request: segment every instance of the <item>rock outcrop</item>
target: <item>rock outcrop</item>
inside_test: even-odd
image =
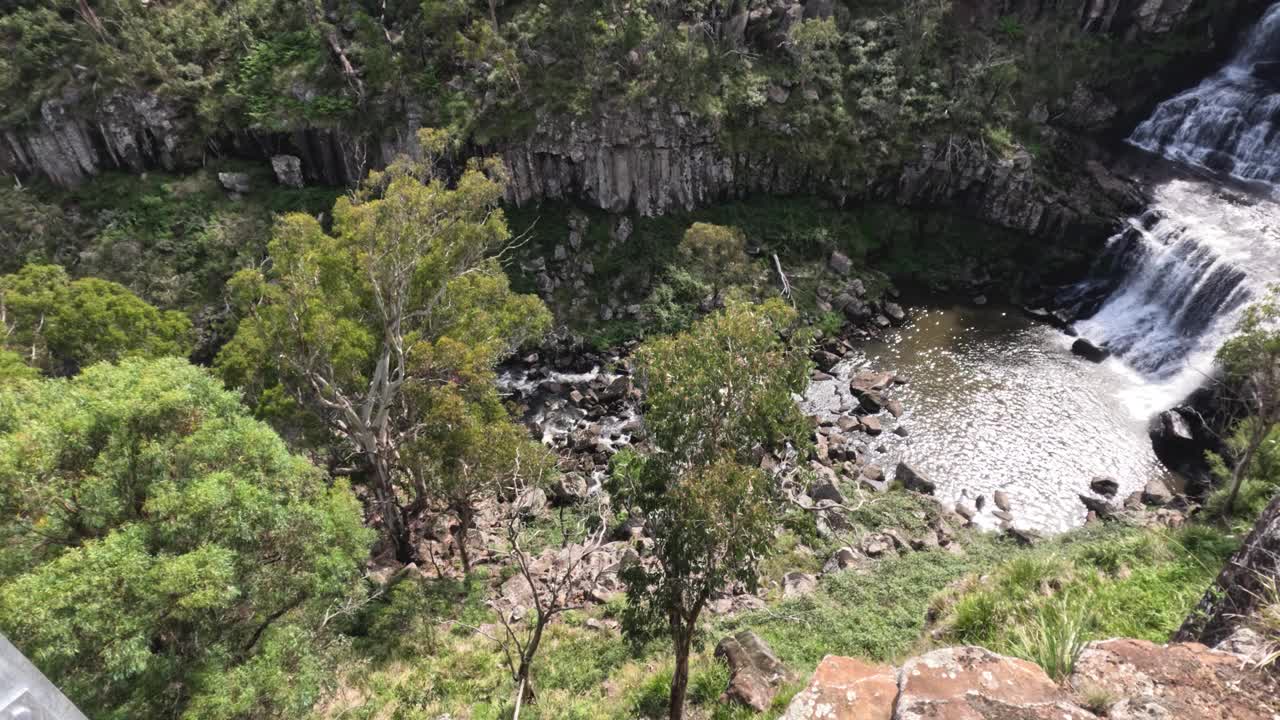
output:
[[[1023,660],[1002,656],[978,647],[943,648],[906,661],[900,669],[830,655],[821,662],[806,688],[794,697],[783,720],[1097,720],[1100,716],[1116,720],[1273,720],[1277,711],[1275,679],[1244,666],[1242,657],[1189,642],[1164,646],[1140,640],[1116,639],[1091,643],[1084,648],[1070,678],[1062,684],[1055,683],[1039,666]]]
[[[1214,650],[1197,643],[1180,643],[1164,646],[1141,640],[1113,639],[1089,644],[1081,653],[1069,683],[1079,694],[1107,698],[1106,716],[1115,720],[1159,718],[1210,720],[1273,720],[1280,707],[1273,682],[1268,676],[1247,667],[1240,656]]]

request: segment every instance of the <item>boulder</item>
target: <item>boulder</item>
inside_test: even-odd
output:
[[[896,481],[906,489],[928,495],[933,495],[936,491],[936,485],[924,474],[906,461],[900,461],[896,470]]]
[[[1103,347],[1098,346],[1088,340],[1083,338],[1078,338],[1072,345],[1071,349],[1072,353],[1085,359],[1095,363],[1100,363],[1110,357],[1110,351]]]
[[[541,516],[546,510],[549,503],[547,492],[541,488],[535,487],[528,490],[515,501],[515,509],[522,517],[531,518]]]
[[[807,490],[809,497],[816,502],[829,501],[838,504],[843,504],[845,499],[835,482],[834,473],[829,471],[820,475]]]
[[[783,598],[788,599],[802,597],[810,594],[817,589],[817,578],[810,574],[798,572],[787,572],[783,578]]]
[[[1096,514],[1097,518],[1109,518],[1114,512],[1110,503],[1105,499],[1096,498],[1082,493],[1078,496],[1084,506],[1090,511]]]
[[[1148,505],[1162,506],[1167,504],[1173,500],[1174,494],[1163,479],[1159,478],[1153,478],[1147,482],[1142,493],[1142,502]]]
[[[901,417],[905,411],[901,402],[895,399],[890,399],[885,404],[885,408],[895,419]]]
[[[1099,476],[1092,479],[1090,483],[1090,489],[1097,494],[1109,498],[1115,497],[1119,489],[1119,484],[1115,479],[1104,476]]]
[[[833,251],[829,259],[828,264],[831,269],[838,274],[846,276],[851,272],[852,266],[851,260],[844,254],[838,251]]]
[[[792,675],[759,636],[749,631],[742,631],[733,636],[725,637],[717,644],[714,655],[728,665],[730,672],[730,681],[722,699],[737,703],[759,712],[765,712],[771,704],[779,686],[791,680]]]
[[[899,693],[894,720],[1073,720],[1095,720],[1096,716],[1074,704],[1063,689],[1051,680],[1040,667],[1024,660],[1001,656],[979,647],[957,647],[938,650],[907,661],[900,670]]]
[[[589,490],[588,481],[579,473],[567,472],[561,474],[550,487],[550,495],[554,504],[561,505],[576,503],[587,497]]]
[[[1209,720],[1272,720],[1280,709],[1272,679],[1261,673],[1244,672],[1239,656],[1210,649],[1198,643],[1156,644],[1148,641],[1122,638],[1089,643],[1080,654],[1069,681],[1071,686],[1092,694],[1102,694],[1118,699],[1108,710],[1108,717],[1142,720],[1159,718]]]
[[[276,155],[271,157],[270,162],[277,181],[282,186],[294,188],[301,188],[305,185],[300,158],[292,155]]]
[[[895,700],[898,694],[896,672],[889,665],[872,665],[858,659],[836,656],[827,656],[820,663],[806,688],[793,698],[781,720],[893,720]]]
[[[831,573],[849,569],[857,566],[861,557],[856,551],[849,547],[843,547],[838,550],[828,559],[823,568],[823,573]]]
[[[863,431],[873,437],[880,435],[883,431],[883,426],[878,418],[868,416],[860,419],[860,424]]]
[[[219,182],[225,190],[232,193],[243,194],[250,192],[252,188],[250,176],[246,173],[234,172],[221,172],[217,174]]]
[[[896,325],[900,325],[906,321],[907,317],[905,310],[899,304],[892,302],[886,302],[884,305],[884,315],[888,317],[891,322]]]
[[[996,506],[1001,510],[1007,512],[1011,511],[1011,502],[1008,494],[1004,491],[995,491],[993,494],[993,500]]]

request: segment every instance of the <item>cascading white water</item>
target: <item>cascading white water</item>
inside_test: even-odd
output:
[[[1163,401],[1171,405],[1200,383],[1211,368],[1213,354],[1232,331],[1241,308],[1266,285],[1280,278],[1280,207],[1260,193],[1233,191],[1212,180],[1174,179],[1152,188],[1153,203],[1143,216],[1130,219],[1123,230],[1113,237],[1091,278],[1066,295],[1080,313],[1079,331],[1093,342],[1103,344],[1151,385],[1150,399],[1139,408],[1144,412]],[[1133,133],[1129,143],[1170,159],[1250,181],[1280,184],[1280,3],[1274,4],[1230,62],[1197,87],[1161,104]]]
[[[1125,229],[1110,239],[1107,251],[1100,259],[1093,278],[1080,286],[1077,294],[1087,296],[1103,285],[1109,293],[1095,313],[1076,324],[1082,335],[1105,345],[1128,366],[1157,385],[1166,387],[1169,403],[1194,388],[1210,369],[1213,354],[1233,329],[1240,309],[1267,283],[1280,277],[1280,207],[1268,200],[1231,193],[1205,181],[1180,179],[1169,181],[1153,189],[1154,203],[1144,216],[1131,219]]]
[[[1175,160],[1231,175],[1244,180],[1280,184],[1280,4],[1276,4],[1268,12],[1230,63],[1196,87],[1161,104],[1149,119],[1140,125],[1130,137],[1131,144]]]

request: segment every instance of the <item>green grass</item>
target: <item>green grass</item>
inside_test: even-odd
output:
[[[1105,526],[1083,530],[1009,560],[984,578],[970,578],[965,585],[936,600],[933,612],[941,616],[945,642],[960,644],[973,644],[1038,662],[1055,678],[1068,674],[1080,647],[1089,640],[1120,636],[1164,642],[1182,623],[1236,545],[1236,539],[1202,525],[1176,531]]]

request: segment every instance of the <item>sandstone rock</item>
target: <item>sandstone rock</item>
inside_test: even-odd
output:
[[[896,470],[896,481],[906,489],[929,495],[935,494],[936,485],[925,475],[906,461],[900,461]]]
[[[270,162],[277,181],[280,185],[293,188],[302,188],[305,184],[302,170],[301,159],[292,155],[276,155],[271,157]]]
[[[880,557],[890,552],[894,547],[893,539],[886,534],[880,533],[871,533],[863,537],[860,543],[860,549],[867,557],[876,558]]]
[[[873,437],[880,435],[883,431],[883,427],[879,419],[874,417],[864,417],[860,419],[861,428],[864,432]]]
[[[938,650],[907,661],[902,667],[899,677],[899,693],[894,720],[981,720],[985,718],[1019,720],[1094,720],[1094,715],[1072,703],[1065,693],[1038,666],[1023,660],[1001,656],[979,647],[958,647]]]
[[[1081,653],[1069,682],[1072,687],[1094,692],[1103,692],[1122,700],[1110,710],[1108,717],[1191,719],[1204,720],[1271,720],[1280,707],[1274,694],[1276,688],[1271,680],[1262,675],[1244,672],[1239,656],[1212,650],[1197,643],[1182,643],[1164,646],[1142,640],[1114,639],[1089,644]]]
[[[843,504],[846,500],[836,484],[834,474],[829,471],[821,475],[809,488],[807,492],[810,498],[816,502],[825,501],[829,501],[838,504]]]
[[[1241,657],[1248,663],[1256,667],[1263,665],[1274,649],[1273,643],[1251,628],[1245,627],[1239,627],[1229,636],[1213,648],[1218,651],[1231,653]]]
[[[546,510],[548,503],[547,495],[545,491],[540,488],[535,487],[528,490],[516,500],[514,508],[519,514],[525,517],[536,517],[542,515]]]
[[[587,497],[588,493],[588,484],[586,480],[581,474],[574,472],[567,472],[561,474],[551,486],[550,494],[554,503],[562,505],[576,503]]]
[[[729,685],[724,694],[723,699],[749,707],[760,713],[768,709],[780,685],[790,680],[792,676],[772,651],[757,634],[744,630],[734,636],[723,638],[717,645],[714,656],[726,662],[730,670]]]
[[[895,399],[890,399],[885,404],[885,408],[895,419],[900,417],[904,414],[905,410],[901,402]]]
[[[807,687],[793,698],[782,720],[892,720],[897,689],[897,682],[894,669],[887,665],[871,665],[857,659],[828,655],[820,663]]]

